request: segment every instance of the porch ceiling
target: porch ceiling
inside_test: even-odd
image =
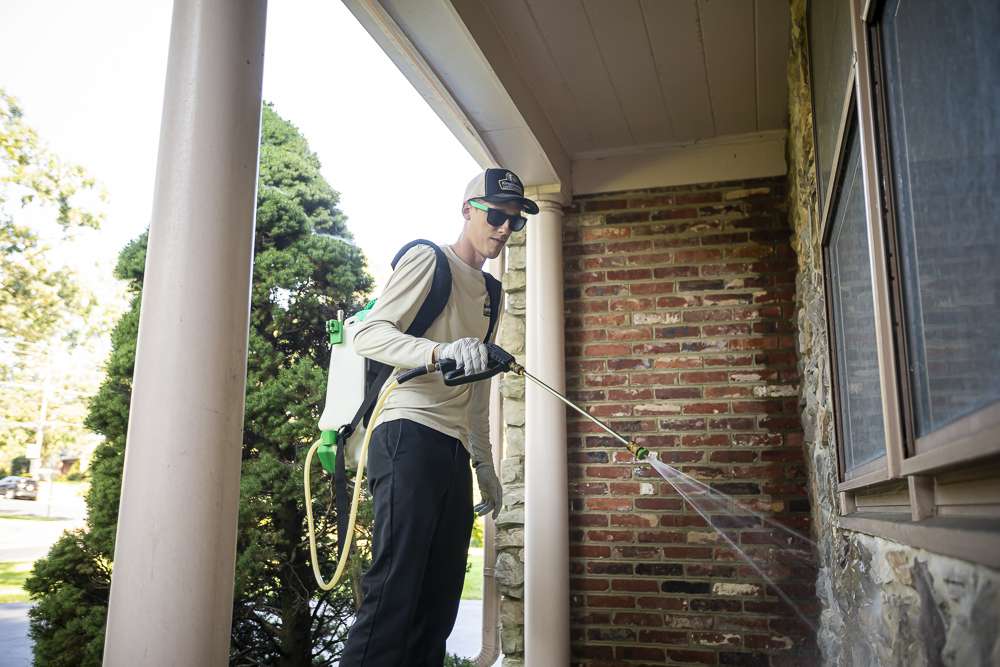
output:
[[[672,143],[785,128],[787,102],[785,61],[788,46],[789,10],[785,0],[454,0],[454,5],[498,74],[511,66],[537,100],[570,158],[655,144]]]
[[[789,34],[788,0],[343,0],[350,9],[481,164],[497,162],[517,170],[527,184],[580,193],[784,173],[784,134],[787,108],[786,63]]]

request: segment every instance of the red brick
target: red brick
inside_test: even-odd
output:
[[[637,283],[630,285],[629,290],[631,295],[655,294],[670,293],[674,291],[674,283],[659,281],[661,282]]]
[[[605,220],[606,224],[625,224],[645,221],[649,219],[649,212],[641,211],[636,212],[618,213],[605,215]]]
[[[611,589],[615,591],[650,592],[656,593],[659,589],[659,585],[656,580],[648,579],[633,578],[629,579],[620,579],[612,580],[611,585]]]
[[[641,497],[634,500],[636,510],[680,510],[683,506],[683,502],[679,499],[656,497]]]
[[[655,390],[655,399],[660,400],[689,399],[703,398],[703,390],[699,387],[672,387],[670,388],[659,388]]]
[[[614,299],[609,301],[609,306],[612,311],[648,310],[654,308],[654,301],[650,298],[626,298],[624,299]]]
[[[642,531],[637,534],[637,540],[641,543],[675,543],[684,541],[685,537],[683,534],[672,531]]]
[[[587,387],[596,387],[619,386],[627,384],[628,380],[628,376],[623,374],[589,375],[584,375],[584,381]]]
[[[695,403],[684,405],[682,409],[683,414],[712,414],[725,413],[729,411],[729,407],[728,403],[718,403],[706,402],[704,403]]]
[[[584,346],[584,354],[588,356],[622,356],[627,355],[632,351],[628,345],[620,344],[597,344]]]
[[[612,199],[608,200],[594,200],[585,202],[585,210],[589,212],[592,211],[604,211],[618,209],[623,209],[628,207],[628,201],[624,199]]]
[[[662,627],[662,618],[660,614],[650,613],[628,612],[615,613],[612,623],[616,625],[650,627]]]
[[[636,388],[625,388],[623,389],[612,389],[608,391],[608,400],[622,401],[643,400],[648,400],[654,397],[651,389],[645,388],[640,389]]]
[[[635,608],[636,602],[636,598],[632,596],[620,595],[589,595],[586,597],[588,606],[603,608],[625,608],[630,609]]]
[[[587,539],[594,541],[617,542],[630,542],[634,541],[634,533],[631,531],[609,530],[592,530],[587,532]]]
[[[617,296],[627,293],[627,286],[621,285],[594,285],[584,288],[584,295],[588,297]]]
[[[652,271],[649,269],[626,269],[622,270],[611,270],[607,272],[607,279],[610,281],[621,281],[646,280],[652,278]]]
[[[688,372],[682,373],[680,377],[681,382],[693,384],[717,383],[728,382],[729,373],[726,371],[702,371],[698,372]]]
[[[631,477],[631,468],[612,466],[588,466],[586,469],[587,476],[591,477],[615,479],[627,479]]]
[[[619,327],[608,331],[608,338],[611,340],[624,341],[647,340],[652,338],[652,331],[649,327],[627,328],[623,328]]]
[[[581,578],[571,578],[570,583],[570,590],[589,591],[604,591],[609,589],[609,581],[605,579]]]
[[[585,545],[574,545],[570,544],[570,556],[578,558],[605,558],[610,557],[611,553],[610,548],[605,546]]]
[[[645,516],[630,514],[620,515],[622,514],[613,514],[606,518],[610,518],[610,526],[615,527],[646,528],[655,527],[656,522]]]
[[[704,395],[707,398],[743,398],[752,396],[752,388],[748,386],[715,386],[711,387],[706,387]]]
[[[699,275],[699,267],[695,266],[672,266],[668,267],[658,267],[653,270],[653,277],[657,279],[675,277],[694,277]]]
[[[595,314],[593,315],[585,315],[583,318],[583,325],[588,327],[599,326],[620,326],[624,324],[627,317],[623,314]]]
[[[581,236],[583,241],[591,241],[607,239],[619,239],[631,237],[631,231],[628,227],[615,228],[597,227],[582,230]]]
[[[716,654],[712,652],[675,649],[668,649],[666,652],[669,659],[679,662],[686,663],[692,663],[708,665],[717,665]]]
[[[615,649],[615,655],[618,660],[651,660],[659,663],[663,660],[664,652],[662,649],[652,647],[634,646],[617,646]]]
[[[629,208],[657,207],[674,204],[674,195],[651,195],[647,196],[629,199]]]
[[[640,255],[629,255],[626,262],[630,265],[650,265],[670,262],[673,258],[673,252],[656,253]],[[696,271],[698,268],[694,267]]]
[[[627,498],[605,497],[597,498],[593,497],[586,498],[586,506],[588,510],[597,511],[632,511],[632,500]]]
[[[649,250],[653,247],[651,241],[625,241],[621,242],[608,243],[606,249],[608,253],[631,253]]]

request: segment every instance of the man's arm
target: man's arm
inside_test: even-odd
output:
[[[404,333],[414,320],[418,312],[431,290],[436,266],[436,252],[424,244],[409,249],[399,261],[386,286],[369,315],[353,339],[354,350],[360,355],[393,367],[414,368],[436,361],[437,342]]]

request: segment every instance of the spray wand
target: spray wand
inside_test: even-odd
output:
[[[649,450],[633,441],[626,438],[570,400],[563,394],[528,372],[522,365],[518,364],[512,355],[495,344],[487,343],[488,358],[486,370],[468,376],[456,368],[454,360],[446,359],[401,373],[396,380],[400,384],[427,373],[441,372],[446,385],[455,386],[487,379],[503,372],[511,372],[517,375],[531,380],[567,405],[599,426],[622,443],[638,460],[645,460],[649,455]]]

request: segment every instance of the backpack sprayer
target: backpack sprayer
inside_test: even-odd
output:
[[[346,568],[359,505],[367,451],[373,429],[364,428],[361,424],[348,428],[354,407],[365,400],[366,360],[353,350],[353,336],[373,306],[373,300],[361,311],[345,322],[342,314],[327,324],[332,346],[326,405],[320,420],[321,437],[308,449],[304,464],[304,488],[311,561],[315,579],[322,590],[330,590],[339,582]],[[426,374],[440,372],[444,383],[449,386],[458,386],[488,379],[503,372],[510,372],[529,379],[615,437],[639,460],[647,459],[649,450],[622,436],[538,378],[530,374],[507,352],[495,344],[487,343],[488,359],[486,370],[468,375],[450,359],[403,371],[389,377],[377,395],[368,423],[375,423],[387,399],[399,385]],[[349,517],[338,511],[338,564],[331,581],[325,581],[320,573],[312,509],[311,488],[311,459],[317,453],[323,467],[330,474],[349,466],[357,470]],[[338,502],[346,498],[346,485],[337,481]]]

